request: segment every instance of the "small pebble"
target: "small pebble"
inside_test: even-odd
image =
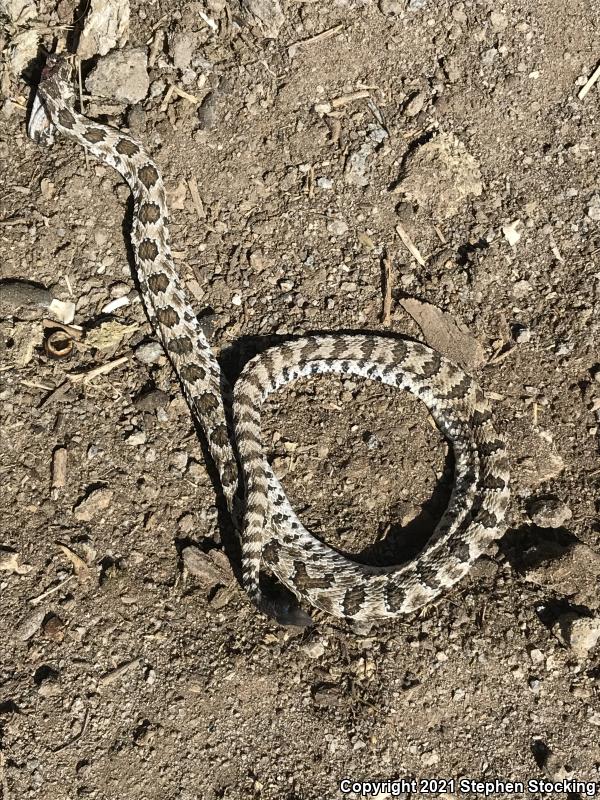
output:
[[[333,182],[331,179],[324,177],[319,177],[316,181],[317,187],[323,190],[331,190],[333,187]]]
[[[54,641],[59,642],[63,641],[65,634],[66,627],[64,621],[59,617],[53,614],[48,619],[43,626],[43,632],[46,637]]]
[[[421,759],[422,764],[426,767],[430,767],[434,766],[439,762],[440,758],[439,754],[435,750],[427,753],[422,754]]]
[[[560,616],[553,628],[553,632],[559,640],[569,647],[580,660],[584,660],[600,641],[600,618],[595,618],[582,617],[572,612]]]
[[[109,291],[111,298],[115,299],[123,297],[129,294],[131,287],[126,283],[122,281],[116,281],[109,286]]]
[[[306,644],[301,647],[301,649],[308,657],[313,659],[317,659],[324,655],[325,651],[325,647],[321,641],[314,641]]]
[[[545,657],[543,653],[538,649],[534,648],[529,651],[529,656],[533,665],[539,666],[545,662]]]
[[[502,31],[506,29],[508,25],[508,21],[507,16],[503,13],[496,11],[492,11],[490,14],[490,21],[494,30],[498,31]]]
[[[162,346],[157,342],[146,342],[139,345],[135,350],[135,357],[141,362],[147,365],[151,365],[155,364],[163,357],[164,353]]]
[[[344,220],[338,219],[332,219],[327,222],[327,231],[331,234],[335,236],[343,236],[348,230],[348,224]]]
[[[520,219],[518,219],[502,227],[502,232],[505,238],[509,244],[513,247],[519,242],[521,238],[521,234],[518,229],[522,223]]]
[[[187,534],[191,532],[195,526],[194,515],[189,513],[184,515],[179,519],[178,524],[179,530],[183,533]]]
[[[530,342],[531,338],[531,331],[528,327],[524,325],[517,324],[512,327],[512,336],[514,341],[519,344],[524,344]]]
[[[147,439],[147,434],[143,431],[135,431],[128,435],[125,440],[128,445],[133,446],[140,446],[146,443]]]
[[[405,108],[404,112],[407,117],[411,118],[417,115],[423,108],[426,99],[426,95],[422,92],[419,92],[409,101]]]
[[[26,616],[17,626],[14,631],[15,638],[20,641],[24,642],[32,638],[42,625],[43,620],[46,615],[46,610],[43,608],[39,608],[26,615]]]
[[[111,489],[105,488],[98,488],[90,492],[77,502],[73,510],[75,518],[80,521],[89,521],[100,512],[106,510],[110,505],[112,501],[114,493]]]
[[[594,195],[591,199],[587,212],[589,218],[594,221],[600,221],[600,195]]]
[[[189,458],[187,453],[183,451],[175,451],[171,456],[171,462],[174,467],[179,471],[184,471],[187,467],[188,462]]]
[[[379,0],[378,6],[381,13],[388,16],[395,15],[401,15],[403,11],[403,3],[399,2],[399,0]]]

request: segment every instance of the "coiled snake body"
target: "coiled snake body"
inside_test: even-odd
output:
[[[477,384],[456,366],[423,343],[370,335],[340,335],[307,336],[272,348],[250,360],[234,387],[232,431],[228,426],[225,404],[230,392],[219,365],[188,300],[171,256],[165,191],[159,170],[140,143],[118,130],[90,120],[74,111],[69,64],[60,58],[49,57],[38,91],[39,102],[29,128],[42,139],[55,129],[85,147],[99,159],[115,168],[129,184],[135,199],[131,238],[140,290],[147,313],[176,372],[192,414],[204,432],[232,519],[241,518],[242,582],[255,606],[283,621],[289,621],[283,609],[262,593],[259,582],[261,560],[297,596],[337,617],[363,622],[396,617],[428,604],[466,575],[476,559],[504,532],[504,519],[509,497],[507,461],[504,444],[493,427],[489,405]],[[269,394],[296,379],[328,373],[358,376],[412,392],[425,403],[443,434],[452,444],[455,457],[455,481],[449,505],[422,552],[412,561],[398,566],[374,567],[355,562],[314,537],[301,524],[267,461],[261,446],[261,405]],[[239,510],[236,498],[239,469],[244,479],[243,507]],[[40,116],[48,128],[40,137]]]

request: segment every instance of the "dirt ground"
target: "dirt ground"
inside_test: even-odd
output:
[[[87,331],[68,359],[49,359],[42,345],[46,308],[5,298],[0,321],[1,512],[0,559],[0,794],[1,800],[254,798],[288,800],[358,797],[340,790],[341,779],[582,780],[600,788],[600,690],[598,518],[600,388],[599,315],[600,288],[599,83],[578,97],[600,59],[600,9],[586,0],[360,1],[288,0],[270,39],[244,3],[208,0],[206,4],[132,0],[129,43],[151,57],[147,94],[137,103],[86,98],[88,111],[144,140],[162,170],[169,194],[176,261],[214,344],[233,373],[261,338],[322,330],[373,330],[427,338],[401,304],[406,297],[426,301],[459,321],[482,355],[471,370],[493,400],[498,429],[507,437],[513,482],[509,529],[499,548],[448,595],[415,616],[360,632],[319,612],[311,629],[282,629],[251,608],[221,552],[228,539],[220,498],[177,382],[156,341],[133,286],[127,243],[129,193],[119,176],[65,139],[45,149],[27,138],[28,81],[11,73],[10,53],[20,26],[4,22],[1,129],[0,276],[34,282],[75,307],[74,322]],[[338,548],[385,560],[388,541],[399,539],[403,557],[412,557],[442,513],[453,481],[446,444],[416,400],[380,387],[331,378],[297,383],[269,401],[264,446],[306,526]],[[49,49],[86,5],[45,0],[29,25]],[[568,793],[497,790],[495,797],[586,797],[578,787]],[[430,148],[438,141],[449,141],[460,170]],[[399,795],[390,786],[369,797],[426,796],[421,786]],[[392,287],[389,315],[382,314],[386,262]],[[399,224],[422,255],[420,264],[400,240]],[[568,628],[573,618],[587,627],[583,643]],[[449,783],[443,797],[477,796]],[[104,364],[113,367],[87,381],[80,376]],[[39,60],[25,69],[30,83],[39,77]],[[65,485],[51,484],[65,458]],[[127,304],[102,311],[121,296]]]

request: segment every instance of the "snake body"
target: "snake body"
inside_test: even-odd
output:
[[[504,520],[509,498],[509,477],[504,442],[494,429],[490,406],[475,381],[438,352],[419,342],[382,336],[337,334],[308,336],[273,347],[249,361],[232,391],[195,315],[173,262],[170,248],[166,196],[159,168],[139,142],[121,131],[93,121],[75,111],[68,62],[50,56],[37,91],[47,131],[57,131],[86,148],[101,161],[116,169],[130,186],[134,200],[131,239],[139,288],[148,316],[174,368],[192,414],[204,433],[230,514],[240,531],[242,558],[242,584],[255,606],[285,622],[285,613],[260,589],[259,576],[262,562],[298,597],[337,617],[366,623],[407,614],[429,603],[464,577],[474,563],[505,530]],[[423,401],[455,452],[455,481],[448,507],[421,553],[411,562],[389,567],[368,566],[352,560],[313,536],[299,521],[265,456],[261,441],[261,407],[269,394],[300,378],[331,373],[373,380],[411,392]],[[233,424],[228,424],[227,402],[233,403]],[[239,506],[238,479],[244,478]]]

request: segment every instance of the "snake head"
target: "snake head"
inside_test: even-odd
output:
[[[38,88],[42,96],[48,97],[68,103],[74,95],[71,77],[72,75],[72,62],[63,56],[49,55],[42,70],[40,83]]]
[[[32,104],[27,127],[29,138],[39,144],[47,146],[53,143],[56,129],[51,117],[51,110],[62,104],[72,106],[74,94],[71,79],[71,63],[65,57],[54,55],[48,55],[41,76],[40,82]]]
[[[41,78],[42,82],[52,79],[56,80],[57,79],[68,81],[71,73],[71,64],[65,57],[53,54],[48,55],[44,66],[41,73]]]

